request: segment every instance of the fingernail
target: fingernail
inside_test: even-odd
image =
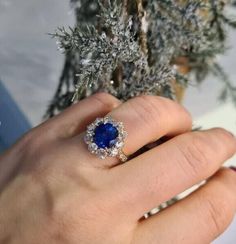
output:
[[[236,172],[236,167],[232,166],[231,165],[230,169]]]

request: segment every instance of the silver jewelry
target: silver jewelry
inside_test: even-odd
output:
[[[125,139],[127,137],[127,133],[124,129],[124,126],[122,122],[118,122],[110,117],[106,117],[104,118],[98,118],[91,124],[87,127],[87,131],[84,139],[86,144],[88,145],[88,150],[92,153],[98,156],[102,159],[109,157],[118,157],[122,162],[126,162],[128,158],[124,153],[123,150]]]

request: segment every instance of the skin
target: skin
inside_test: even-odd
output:
[[[236,174],[232,169],[220,168],[222,164],[236,152],[236,139],[231,133],[219,128],[212,129],[207,131],[191,132],[192,123],[191,116],[183,107],[174,102],[164,98],[148,96],[140,96],[122,104],[112,96],[103,93],[99,93],[78,103],[59,115],[37,127],[28,133],[9,150],[0,157],[0,244],[79,244],[136,244],[151,243],[166,244],[172,243],[181,244],[209,244],[224,231],[233,219],[236,209]],[[115,119],[123,122],[129,135],[126,141],[124,151],[129,156],[145,145],[165,136],[170,139],[163,143],[121,165],[115,157],[102,160],[89,153],[83,139],[86,126],[96,118],[110,114]],[[148,219],[142,218],[144,214],[165,201],[205,179],[206,183],[189,196],[163,211]]]

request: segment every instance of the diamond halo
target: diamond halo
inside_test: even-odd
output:
[[[127,132],[124,130],[124,126],[122,122],[116,122],[113,118],[109,117],[105,117],[103,118],[98,118],[91,124],[87,128],[86,134],[84,138],[85,143],[88,145],[88,150],[93,154],[97,155],[99,158],[104,159],[108,157],[118,157],[124,163],[127,159],[123,152],[124,142],[127,136]]]

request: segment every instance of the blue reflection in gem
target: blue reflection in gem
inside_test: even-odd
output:
[[[116,127],[110,123],[105,123],[107,124],[101,124],[97,126],[94,132],[93,142],[100,148],[111,148],[114,144],[115,140],[118,136],[118,131]]]

